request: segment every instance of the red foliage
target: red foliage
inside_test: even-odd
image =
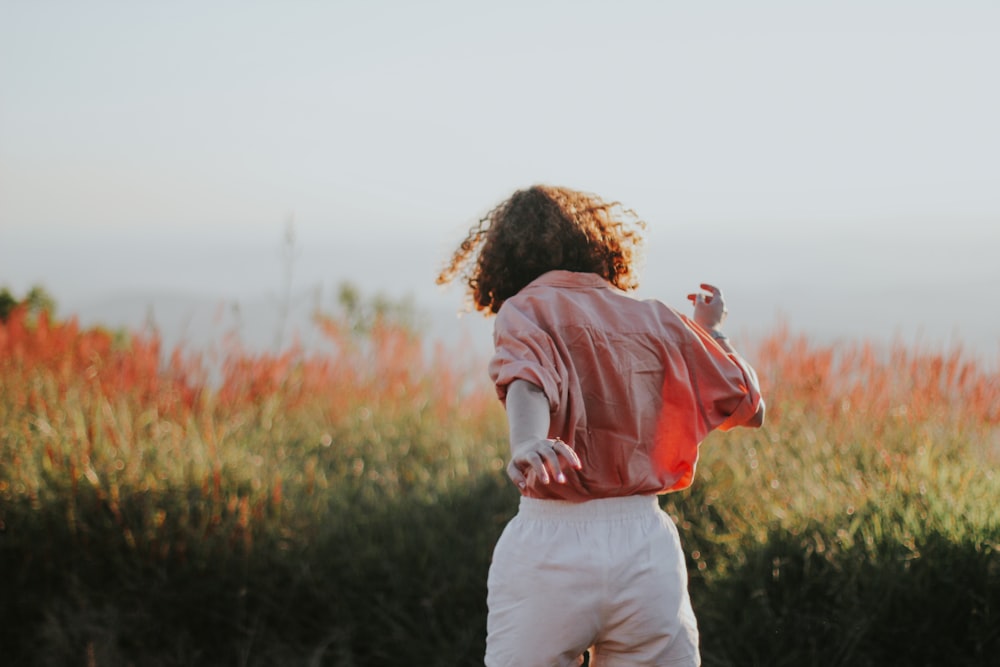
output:
[[[25,307],[17,307],[0,326],[0,376],[7,398],[17,405],[25,405],[44,413],[49,407],[47,401],[64,399],[69,388],[83,384],[96,388],[104,396],[117,396],[127,392],[144,405],[156,407],[160,414],[175,416],[191,409],[204,385],[205,374],[196,360],[186,360],[178,350],[164,364],[160,354],[160,341],[156,335],[131,335],[117,339],[113,333],[101,328],[81,329],[75,318],[61,322],[53,321],[45,311],[32,318]],[[41,374],[56,386],[48,387],[40,381]]]
[[[158,336],[146,334],[119,336],[101,328],[81,329],[74,318],[60,323],[41,313],[33,320],[24,308],[17,308],[0,327],[0,385],[7,408],[51,415],[70,391],[96,394],[112,402],[127,399],[143,411],[155,410],[156,417],[184,424],[193,414],[202,414],[202,405],[220,412],[258,408],[268,402],[285,412],[305,406],[320,407],[325,417],[335,419],[359,406],[399,411],[416,410],[443,421],[460,410],[464,415],[481,414],[496,406],[487,386],[469,389],[468,378],[482,376],[482,360],[469,359],[466,367],[457,362],[453,351],[438,350],[430,356],[421,338],[405,327],[381,320],[361,336],[336,319],[322,319],[317,323],[326,338],[326,349],[307,353],[296,346],[279,353],[254,353],[235,346],[228,351],[216,381],[201,356],[184,355],[179,349],[164,357]],[[1000,373],[983,368],[957,348],[945,353],[926,352],[896,343],[881,349],[865,341],[818,345],[781,327],[747,352],[762,379],[772,422],[791,406],[802,406],[833,419],[862,416],[876,420],[901,416],[914,421],[943,417],[990,425],[1000,424]],[[89,421],[79,439],[94,442],[96,425]],[[204,437],[212,437],[210,424]]]
[[[830,345],[814,345],[805,336],[792,336],[786,328],[781,328],[760,342],[753,356],[753,363],[760,375],[769,403],[771,417],[779,417],[781,407],[790,404],[804,404],[829,417],[843,416],[844,412],[879,419],[902,416],[915,422],[945,416],[982,424],[1000,425],[1000,372],[984,368],[977,360],[967,357],[959,346],[945,352],[922,351],[896,342],[881,349],[867,341],[841,342]]]

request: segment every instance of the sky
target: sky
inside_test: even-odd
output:
[[[633,208],[649,225],[640,293],[684,308],[684,295],[704,280],[721,285],[729,302],[730,324],[750,337],[781,324],[820,338],[900,338],[932,344],[962,342],[991,359],[1000,357],[1000,263],[1000,89],[995,83],[1000,54],[1000,3],[973,0],[792,2],[562,1],[177,1],[162,3],[0,0],[0,284],[20,293],[40,283],[54,295],[63,314],[115,318],[113,303],[167,297],[276,305],[287,286],[324,306],[348,279],[366,292],[412,299],[450,331],[458,320],[481,336],[483,318],[454,318],[464,299],[461,289],[434,286],[436,273],[472,223],[517,188],[545,182],[592,191]],[[283,259],[287,230],[294,231],[292,260]]]

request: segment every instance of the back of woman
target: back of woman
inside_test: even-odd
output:
[[[722,292],[704,283],[705,293],[688,295],[696,307],[692,320],[657,301],[637,301],[625,292],[637,285],[633,265],[643,223],[620,205],[565,188],[537,186],[514,193],[474,227],[438,280],[445,283],[463,272],[476,307],[497,315],[489,372],[507,412],[512,454],[506,471],[522,493],[518,514],[509,522],[495,549],[488,582],[487,666],[576,665],[590,647],[594,665],[699,665],[697,624],[689,601],[685,563],[675,525],[659,508],[657,495],[688,486],[693,478],[699,443],[712,429],[761,425],[764,408],[754,370],[738,356],[720,329],[726,313]]]

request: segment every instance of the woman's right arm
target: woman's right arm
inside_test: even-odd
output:
[[[561,467],[560,458],[576,469],[581,469],[581,463],[575,452],[561,440],[548,438],[550,423],[549,402],[541,388],[523,379],[515,379],[507,388],[505,402],[510,438],[511,460],[507,467],[507,474],[520,489],[526,488],[529,471],[534,471],[538,480],[545,485],[554,480],[560,484],[566,481]]]

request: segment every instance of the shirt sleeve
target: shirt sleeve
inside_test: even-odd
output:
[[[564,366],[561,362],[552,338],[527,314],[517,309],[509,301],[499,310],[494,327],[494,354],[489,364],[489,373],[501,402],[506,400],[507,387],[515,380],[523,379],[541,388],[548,400],[550,413],[558,410],[564,386]]]
[[[725,431],[749,423],[756,414],[762,400],[754,371],[742,358],[727,352],[701,327],[688,318],[682,317],[692,333],[687,355],[688,368],[707,432],[716,429]]]

